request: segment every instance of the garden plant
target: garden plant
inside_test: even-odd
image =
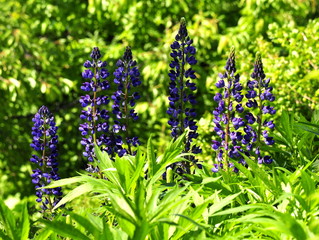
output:
[[[319,78],[319,2],[315,0],[241,1],[202,0],[195,3],[185,0],[181,0],[178,5],[172,1],[129,1],[123,0],[107,1],[97,0],[78,3],[74,1],[0,1],[3,34],[0,38],[3,48],[0,52],[0,90],[3,102],[0,112],[0,239],[53,239],[175,240],[184,239],[283,239],[312,240],[319,239],[319,103],[317,82]]]

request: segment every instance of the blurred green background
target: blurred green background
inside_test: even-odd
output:
[[[200,135],[199,141],[204,151],[199,160],[210,160],[213,156],[210,146],[212,136],[211,113],[215,105],[212,100],[218,73],[222,71],[231,45],[236,47],[237,67],[244,83],[252,72],[255,53],[259,51],[262,55],[266,74],[271,79],[277,99],[275,105],[279,111],[293,111],[310,118],[312,111],[319,108],[319,18],[319,0],[313,0],[178,0],[85,0],[0,0],[0,94],[1,98],[0,117],[0,195],[5,199],[11,196],[20,197],[29,196],[34,192],[30,177],[32,168],[29,162],[31,154],[31,119],[41,105],[46,105],[55,114],[59,130],[60,142],[59,149],[60,177],[72,176],[85,167],[86,161],[82,157],[82,148],[79,143],[81,138],[78,128],[81,108],[78,100],[82,93],[80,89],[82,81],[81,73],[83,63],[89,56],[92,47],[98,46],[108,64],[108,69],[112,73],[118,58],[122,56],[125,46],[131,45],[134,57],[138,62],[142,78],[141,98],[136,108],[140,115],[140,119],[133,131],[140,137],[143,144],[152,132],[155,142],[160,149],[166,145],[170,138],[166,112],[167,104],[168,70],[170,46],[178,30],[180,17],[186,17],[187,28],[197,50],[198,98],[201,106],[198,110],[199,131]]]

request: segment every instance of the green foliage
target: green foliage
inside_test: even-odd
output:
[[[1,239],[7,240],[11,239],[16,240],[24,240],[28,239],[30,228],[29,216],[28,213],[27,209],[27,205],[25,202],[21,207],[21,211],[19,216],[17,218],[14,214],[5,204],[0,198],[0,235]]]
[[[228,0],[174,1],[104,0],[74,1],[0,0],[0,33],[0,92],[3,103],[0,109],[0,239],[207,239],[319,239],[318,211],[319,205],[318,179],[319,165],[318,155],[319,115],[317,110],[319,105],[318,78],[319,40],[318,1],[280,0]],[[213,128],[211,112],[215,105],[213,98],[217,74],[223,70],[225,55],[231,46],[235,46],[237,54],[237,67],[244,83],[249,79],[256,51],[262,53],[266,75],[271,77],[276,97],[275,108],[278,112],[275,135],[276,145],[262,150],[272,153],[275,163],[269,166],[261,166],[246,158],[248,169],[236,164],[240,170],[239,174],[221,172],[212,174],[211,168],[215,155],[210,146]],[[81,81],[81,67],[93,46],[98,46],[104,54],[103,59],[107,61],[110,72],[114,70],[116,62],[127,45],[131,46],[139,64],[143,89],[141,100],[136,107],[140,120],[133,132],[141,140],[142,145],[136,156],[126,156],[112,161],[97,149],[99,173],[90,175],[75,173],[86,165],[81,156],[80,135],[78,131],[80,108],[79,101]],[[182,138],[171,143],[167,125],[167,100],[169,48],[181,17],[185,17],[189,33],[197,49],[198,101],[199,142],[204,152],[199,158],[204,169],[196,169],[195,174],[176,178],[165,167],[182,159]],[[67,193],[56,208],[65,203],[73,209],[58,210],[53,221],[41,219],[34,211],[33,204],[23,201],[10,210],[1,199],[29,197],[33,192],[30,176],[32,172],[29,160],[31,153],[30,143],[31,119],[40,105],[47,105],[56,116],[60,143],[59,158],[62,180],[55,182],[51,186],[64,186]],[[166,181],[161,178],[165,171],[167,177]]]
[[[30,233],[34,233],[33,239],[105,239],[171,239],[209,239],[315,239],[319,237],[318,224],[319,210],[319,192],[317,187],[319,182],[317,174],[311,171],[312,161],[292,172],[284,168],[274,166],[270,169],[258,164],[246,157],[248,168],[235,164],[240,170],[240,174],[221,172],[216,174],[206,169],[209,165],[197,170],[195,175],[186,175],[182,178],[177,178],[172,182],[168,184],[162,178],[167,166],[177,161],[181,161],[184,135],[176,141],[171,142],[162,154],[158,157],[150,137],[146,151],[138,150],[136,156],[117,157],[114,161],[109,158],[107,154],[95,148],[99,161],[97,165],[100,171],[89,176],[82,174],[78,176],[59,180],[50,184],[50,188],[71,185],[73,189],[63,198],[55,208],[66,214],[62,215],[56,213],[52,220],[39,219],[30,224],[29,216],[25,204],[13,211],[9,210],[4,203],[0,201],[0,233],[2,239],[27,239]],[[99,208],[87,206],[84,211],[78,211],[82,206],[76,206],[72,203],[82,195],[88,195],[99,202]],[[70,211],[59,208],[65,203],[69,206],[73,205],[76,211]],[[288,116],[284,117],[286,122]]]
[[[211,140],[210,112],[214,107],[210,90],[214,90],[215,81],[224,64],[224,54],[228,52],[229,47],[235,45],[238,57],[237,61],[243,80],[247,79],[252,67],[255,52],[260,51],[263,56],[267,76],[271,76],[277,98],[276,109],[301,110],[310,120],[309,107],[317,108],[318,98],[317,89],[313,87],[318,75],[318,33],[318,2],[314,0],[307,1],[287,0],[269,1],[263,0],[239,1],[203,0],[194,2],[182,0],[177,4],[170,0],[139,1],[135,0],[118,0],[110,1],[98,0],[83,2],[65,0],[57,1],[30,1],[0,0],[1,12],[0,41],[2,48],[0,52],[0,92],[5,106],[0,109],[0,128],[2,139],[0,143],[0,184],[9,183],[1,193],[5,198],[20,188],[22,196],[30,195],[32,187],[26,179],[31,170],[28,159],[31,153],[29,146],[30,140],[31,118],[40,105],[46,105],[56,116],[59,125],[61,170],[62,177],[74,175],[76,170],[83,168],[86,163],[81,159],[78,130],[80,106],[77,102],[80,94],[79,88],[82,80],[80,76],[81,66],[93,46],[99,46],[104,55],[102,59],[108,61],[111,73],[126,44],[131,46],[140,66],[144,92],[136,108],[140,115],[140,121],[134,132],[146,144],[149,131],[158,139],[156,146],[164,148],[169,139],[166,110],[167,106],[168,66],[169,47],[178,28],[179,18],[186,17],[189,32],[198,50],[197,57],[199,64],[195,69],[199,78],[198,91],[198,98],[201,105],[198,116],[203,125],[199,130],[200,136],[199,143]],[[209,160],[208,155],[213,155],[209,145],[203,145],[203,159]]]

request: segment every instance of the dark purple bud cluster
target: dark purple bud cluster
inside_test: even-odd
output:
[[[243,162],[243,158],[240,152],[243,152],[241,146],[245,140],[243,132],[243,128],[245,125],[245,119],[241,118],[240,115],[245,110],[242,104],[243,96],[242,92],[243,88],[240,82],[240,76],[236,72],[235,51],[232,48],[225,67],[225,74],[219,74],[219,80],[216,84],[217,88],[222,89],[222,93],[216,93],[213,100],[218,103],[217,108],[213,111],[214,119],[213,121],[215,125],[214,130],[218,136],[219,140],[212,140],[212,148],[217,151],[217,158],[219,163],[214,165],[212,171],[217,172],[219,168],[223,168],[225,165],[229,168],[234,168],[235,173],[238,169],[228,160],[230,158],[242,163]]]
[[[32,178],[32,182],[35,186],[36,190],[37,202],[42,202],[42,210],[52,209],[59,201],[62,194],[61,187],[50,189],[37,189],[43,187],[44,187],[50,183],[51,181],[60,179],[58,175],[58,164],[56,159],[58,155],[57,148],[58,138],[57,134],[57,129],[53,115],[49,112],[48,107],[42,106],[36,114],[32,120],[34,122],[34,126],[32,128],[32,133],[33,139],[30,145],[34,150],[40,153],[39,155],[32,155],[30,161],[37,164],[39,166],[33,171]]]
[[[254,151],[255,155],[258,160],[258,163],[264,163],[269,164],[273,162],[273,159],[268,155],[262,156],[260,149],[264,141],[265,145],[273,145],[275,142],[273,138],[269,136],[268,129],[272,129],[276,126],[272,121],[265,118],[268,115],[272,115],[276,113],[274,107],[270,106],[269,103],[274,101],[275,97],[272,93],[273,88],[269,85],[270,79],[265,79],[266,77],[263,68],[261,57],[258,53],[254,66],[254,70],[251,76],[252,80],[247,82],[248,91],[246,97],[248,100],[246,106],[251,109],[251,111],[256,113],[255,116],[251,113],[247,113],[245,117],[251,121],[247,121],[247,134],[250,134],[252,136],[250,140],[251,149]]]
[[[116,153],[121,157],[126,154],[135,154],[132,151],[131,146],[137,147],[140,143],[137,137],[131,135],[130,131],[132,127],[131,124],[134,121],[138,120],[138,116],[134,109],[136,103],[134,102],[140,98],[139,92],[133,90],[141,84],[140,77],[140,73],[136,65],[137,64],[132,55],[131,48],[127,47],[124,54],[122,59],[118,60],[117,64],[117,68],[114,73],[114,82],[117,86],[117,89],[112,96],[113,103],[112,108],[116,119],[113,126],[112,131],[112,143],[113,149],[105,149],[109,154]]]
[[[110,75],[106,68],[107,62],[99,60],[101,56],[99,49],[94,47],[90,56],[92,59],[91,61],[87,60],[84,64],[85,69],[81,76],[89,81],[83,83],[81,90],[92,93],[81,97],[80,102],[83,108],[80,118],[86,122],[80,125],[79,129],[81,132],[82,137],[81,144],[86,147],[82,155],[88,159],[88,161],[93,162],[95,157],[94,150],[94,142],[99,146],[108,142],[108,138],[109,126],[108,122],[110,113],[101,106],[109,104],[109,97],[102,94],[98,95],[99,93],[110,88],[109,82],[105,79]]]
[[[171,133],[172,137],[177,138],[188,128],[189,132],[186,139],[185,148],[185,152],[200,153],[201,149],[197,146],[191,146],[192,141],[198,137],[196,121],[194,120],[196,116],[196,112],[193,106],[197,103],[195,97],[194,92],[197,88],[195,83],[192,81],[196,79],[195,71],[191,67],[197,63],[195,56],[196,50],[192,45],[193,42],[188,35],[185,20],[182,18],[178,34],[176,35],[175,40],[171,46],[172,52],[170,55],[173,59],[170,64],[171,69],[169,73],[170,80],[169,91],[169,107],[167,112],[170,116],[168,123],[172,127]],[[190,67],[186,68],[187,64]],[[194,158],[191,160],[195,162]]]

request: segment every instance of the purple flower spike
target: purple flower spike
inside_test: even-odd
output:
[[[191,152],[195,154],[200,153],[201,149],[197,146],[191,144],[193,140],[197,138],[198,134],[196,133],[197,129],[197,124],[195,120],[196,114],[194,107],[197,103],[194,92],[197,88],[195,83],[193,81],[197,78],[192,66],[198,62],[195,57],[196,51],[195,47],[191,45],[193,42],[188,35],[185,19],[182,19],[178,33],[175,38],[175,40],[171,46],[172,52],[171,54],[172,60],[170,64],[171,69],[168,75],[170,79],[169,90],[169,107],[167,112],[170,116],[168,123],[171,127],[171,136],[175,139],[181,135],[187,127],[189,129],[189,133],[186,137],[186,142],[184,152]],[[182,172],[190,173],[190,164],[187,162],[176,163],[172,168],[179,169],[178,171]],[[192,155],[187,158],[192,161],[197,166],[197,161]]]
[[[86,122],[80,125],[79,130],[83,137],[81,143],[85,149],[83,156],[88,159],[89,163],[95,161],[94,144],[100,146],[104,143],[106,138],[105,136],[109,131],[108,119],[109,119],[108,111],[102,108],[104,105],[108,105],[109,101],[108,96],[103,96],[103,91],[109,89],[110,85],[106,79],[109,75],[109,74],[106,68],[107,62],[99,60],[102,57],[98,47],[94,47],[90,55],[92,61],[86,60],[83,66],[86,68],[82,74],[82,78],[89,80],[89,81],[83,83],[81,90],[88,92],[94,92],[91,95],[87,94],[81,97],[79,101],[84,109],[79,117]],[[87,169],[93,168],[91,166]]]
[[[115,116],[116,120],[114,122],[112,135],[117,136],[112,139],[113,141],[107,144],[107,151],[116,154],[121,157],[127,154],[135,154],[131,147],[137,147],[140,143],[137,136],[131,136],[130,130],[133,126],[134,122],[138,120],[138,114],[134,111],[134,107],[136,103],[136,100],[140,99],[140,95],[135,89],[141,85],[140,77],[140,73],[136,65],[137,65],[136,61],[133,58],[132,52],[130,47],[127,47],[124,54],[122,59],[118,60],[117,64],[117,68],[113,74],[115,78],[114,77],[114,82],[117,86],[117,91],[114,92],[112,96],[113,103],[112,108],[112,112]]]
[[[54,118],[46,106],[42,106],[36,114],[32,120],[34,122],[34,126],[32,128],[32,133],[33,139],[30,145],[35,151],[38,151],[40,156],[36,155],[32,155],[30,161],[38,165],[38,168],[33,170],[32,178],[32,182],[35,186],[36,190],[37,202],[42,202],[42,210],[48,209],[52,210],[53,207],[52,202],[58,203],[62,194],[60,187],[51,189],[38,189],[36,188],[44,187],[49,184],[53,180],[59,180],[58,171],[58,163],[56,159],[58,155],[57,148],[58,138],[57,133],[57,129]]]
[[[273,137],[269,137],[268,130],[264,129],[275,129],[275,124],[267,119],[269,115],[272,115],[276,113],[275,109],[267,104],[274,101],[276,99],[272,93],[273,88],[269,84],[271,79],[266,79],[260,54],[257,54],[256,60],[254,66],[254,70],[251,76],[252,80],[247,82],[247,87],[250,89],[246,95],[246,97],[248,100],[246,106],[251,109],[251,112],[247,113],[246,116],[247,123],[249,127],[246,132],[246,136],[247,144],[250,143],[254,153],[249,153],[249,155],[254,155],[259,163],[264,163],[269,164],[273,161],[269,155],[262,157],[262,145],[273,145],[275,142]],[[254,116],[253,111],[255,114]]]
[[[240,113],[244,113],[244,108],[242,103],[243,96],[242,92],[243,88],[240,82],[240,76],[236,73],[235,50],[232,48],[226,63],[225,70],[225,74],[219,73],[219,79],[216,84],[216,88],[222,89],[222,93],[217,93],[213,100],[219,104],[213,112],[214,117],[213,121],[215,125],[214,130],[219,139],[217,140],[213,140],[212,148],[217,151],[217,156],[218,162],[212,170],[214,173],[226,166],[235,172],[239,170],[234,167],[234,165],[231,160],[239,161],[241,156],[240,153],[244,151],[241,146],[243,141],[242,128],[245,127],[245,123],[244,118],[240,117]],[[250,121],[254,121],[253,117]]]

